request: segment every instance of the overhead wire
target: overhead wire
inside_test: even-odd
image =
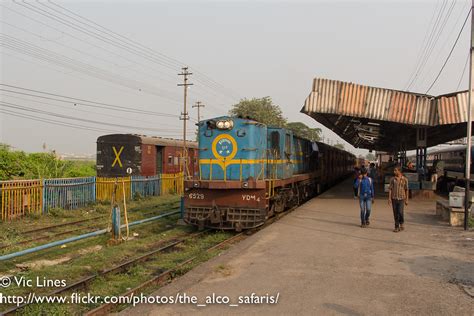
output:
[[[469,52],[466,59],[462,72],[462,73],[459,79],[457,86],[455,90],[458,91],[462,82],[462,80],[464,77],[466,69],[470,59],[470,52]]]
[[[437,75],[425,93],[426,94],[428,93],[437,81],[441,75],[451,56],[457,44],[467,22],[471,12],[472,8],[469,11],[459,32],[454,43],[453,44],[451,49],[442,66]]]
[[[105,125],[106,126],[119,127],[138,130],[145,130],[159,132],[161,133],[166,132],[173,132],[180,131],[180,129],[162,129],[154,128],[143,126],[134,126],[107,122],[103,121],[99,121],[71,116],[53,112],[41,110],[35,108],[24,106],[17,104],[9,102],[4,101],[0,101],[0,106],[26,111],[37,113],[70,120],[88,123],[97,124],[101,126]]]
[[[59,29],[55,28],[48,24],[46,24],[38,20],[25,15],[17,11],[7,7],[3,6],[4,8],[24,17],[53,29],[67,35],[98,48],[105,50],[108,52],[118,56],[125,59],[130,62],[144,66],[144,65],[128,58],[122,55],[119,55],[112,51],[108,50],[102,46],[98,46],[94,44],[77,37],[69,33]],[[38,8],[36,7],[31,8],[20,3],[15,2],[15,4],[22,5],[23,7],[43,16],[54,20],[64,25],[67,25],[72,28],[78,31],[83,31],[84,34],[91,36],[91,34],[86,30],[84,31],[77,27],[68,24],[65,20],[60,18],[60,17],[48,15],[48,11],[42,10],[38,11]],[[213,106],[211,102],[208,103],[212,109],[221,110],[218,108]],[[217,97],[219,96],[213,89],[210,93]],[[196,94],[203,95],[203,94],[200,90],[192,92]],[[110,44],[110,42],[106,41],[105,42]]]
[[[133,108],[115,104],[101,102],[88,100],[86,99],[67,96],[55,93],[21,87],[19,86],[2,83],[0,83],[0,86],[2,86],[16,89],[31,92],[72,100],[76,104],[80,104],[86,106],[106,109],[110,110],[134,113],[168,117],[174,118],[178,118],[178,115],[161,112],[152,111]],[[0,89],[0,91],[5,91],[13,93],[21,94],[29,96],[58,101],[64,102],[63,100],[47,97],[30,94],[25,93],[11,90]],[[72,103],[70,100],[66,102]]]
[[[97,23],[74,12],[50,0],[47,1],[55,6],[60,8],[65,11],[90,23],[91,23],[99,28],[119,37],[125,40],[125,42],[134,44],[141,49],[144,49],[154,54],[158,55],[176,66],[184,65],[184,63],[174,58],[168,56],[162,53],[156,51],[134,40],[124,36],[109,29]],[[229,90],[224,86],[217,82],[194,67],[192,67],[194,72],[201,76],[204,79],[201,81],[205,81],[211,84],[215,87],[219,87],[225,90]],[[53,8],[48,6],[43,2],[42,5],[51,9]],[[62,12],[53,9],[56,12],[60,13]],[[230,89],[228,92],[232,92]],[[200,81],[199,77],[197,80]],[[82,22],[80,23],[86,24]],[[78,21],[77,19],[74,20]]]
[[[33,8],[27,8],[32,10],[39,14],[46,15],[61,23],[87,34],[97,39],[102,40],[112,45],[117,46],[134,54],[137,54],[144,58],[157,63],[174,71],[182,67],[185,63],[176,60],[115,32],[99,24],[72,12],[72,11],[50,1],[49,2],[78,17],[87,21],[88,23],[79,20],[70,15],[64,13],[48,6],[43,2],[37,2],[41,5],[59,14],[75,21],[87,27],[91,28],[98,32],[95,32],[88,30],[82,26],[64,19],[48,11],[29,4],[27,4]],[[200,82],[212,90],[218,90],[224,95],[226,95],[235,100],[235,95],[231,95],[221,89],[226,88],[206,76],[199,71],[195,70],[195,74],[204,78],[195,77],[195,80]],[[112,38],[112,39],[105,37],[103,34]],[[35,10],[39,10],[45,14],[43,14]],[[100,32],[104,34],[96,33]]]
[[[462,18],[467,11],[470,6],[470,3],[466,1],[464,6],[460,6],[460,9],[456,17],[453,21],[450,31],[446,35],[444,40],[441,46],[435,50],[437,51],[436,57],[433,57],[432,61],[432,65],[438,65],[442,60],[442,55],[444,58],[445,49],[448,43],[450,43],[453,36],[463,22]],[[419,85],[420,87],[424,85],[426,81],[430,79],[432,74],[430,71],[425,71],[421,77],[420,75]],[[461,23],[458,26],[458,21]],[[430,70],[434,68],[430,67]]]
[[[436,17],[435,22],[432,28],[427,42],[422,51],[421,57],[415,68],[415,74],[406,89],[408,92],[416,81],[419,75],[423,69],[425,64],[429,57],[430,53],[430,49],[432,45],[434,38],[439,26],[448,2],[447,0],[443,0],[443,2],[440,8]]]
[[[54,64],[60,65],[65,68],[67,68],[84,73],[90,76],[113,82],[120,85],[146,93],[155,95],[159,97],[179,104],[180,100],[171,96],[165,95],[166,92],[161,89],[133,79],[129,79],[117,74],[82,62],[54,52],[5,34],[0,34],[1,41],[1,45],[7,48],[38,59],[48,61]]]

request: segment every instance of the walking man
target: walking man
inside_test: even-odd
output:
[[[360,208],[361,228],[367,227],[370,223],[369,219],[372,205],[374,201],[374,191],[373,180],[367,176],[367,169],[362,168],[360,172],[361,172],[360,176],[356,180],[354,187],[357,188],[359,198]]]
[[[394,174],[395,176],[391,179],[389,189],[389,194],[388,203],[392,206],[393,210],[394,220],[395,224],[395,228],[392,232],[398,232],[404,229],[404,206],[408,205],[408,180],[403,176],[401,172],[400,167],[396,166],[394,170]]]

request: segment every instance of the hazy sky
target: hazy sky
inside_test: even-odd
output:
[[[0,91],[2,103],[0,110],[17,116],[0,113],[0,141],[27,151],[41,151],[43,144],[62,153],[94,154],[96,137],[102,134],[117,132],[180,137],[183,123],[177,117],[182,110],[182,87],[177,87],[179,66],[189,65],[195,74],[190,77],[189,108],[197,99],[206,104],[202,114],[205,118],[226,114],[231,106],[241,98],[271,96],[290,121],[301,121],[312,127],[322,126],[299,111],[311,90],[312,78],[320,77],[404,90],[412,74],[429,29],[443,5],[446,19],[442,32],[436,33],[437,43],[411,90],[424,93],[433,80],[449,52],[469,10],[470,0],[457,1],[434,0],[430,1],[325,1],[249,1],[191,2],[175,1],[76,1],[54,1],[71,13],[49,2],[28,2],[24,6],[8,1],[1,1],[2,44],[1,51],[1,83],[9,85],[93,101],[105,104],[175,115],[171,117],[140,113],[121,112]],[[468,55],[469,39],[469,20],[452,57],[438,82],[429,93],[434,95],[456,91]],[[323,128],[325,139],[344,141],[327,129]],[[125,44],[121,35],[154,50],[150,51],[133,44]],[[68,125],[75,124],[74,128],[28,119],[33,117]],[[0,85],[0,89],[33,94],[39,94]],[[467,89],[467,70],[458,90]],[[118,34],[103,35],[101,25]],[[195,109],[189,109],[193,119],[197,117]],[[119,40],[118,47],[110,44],[111,40]],[[192,123],[188,135],[194,137]],[[75,23],[70,27],[58,22]],[[59,21],[47,18],[50,13]],[[72,12],[93,22],[82,20]],[[73,121],[71,117],[88,121]],[[51,113],[61,116],[52,118]]]

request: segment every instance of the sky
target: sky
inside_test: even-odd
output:
[[[409,91],[425,93],[443,64],[469,11],[470,2],[441,0],[425,1],[132,1],[59,1],[39,2],[1,1],[1,32],[0,141],[29,152],[55,150],[60,153],[95,154],[97,136],[112,133],[135,133],[177,138],[182,136],[183,87],[176,86],[182,81],[179,68],[187,65],[193,74],[189,77],[188,108],[191,118],[188,122],[188,138],[193,138],[197,116],[196,109],[191,107],[198,100],[203,102],[202,117],[209,118],[227,114],[230,107],[241,99],[270,96],[289,121],[301,121],[309,126],[322,128],[324,140],[333,143],[340,142],[356,154],[366,154],[365,150],[355,149],[321,124],[300,112],[315,77],[355,82],[362,84],[393,89],[406,90],[414,74],[435,21],[439,14],[440,22],[432,37],[436,41]],[[469,20],[442,74],[429,93],[435,95],[467,89],[468,73],[466,66],[469,48]],[[63,96],[90,101],[95,103],[69,99],[66,103]],[[45,95],[40,91],[61,96]]]

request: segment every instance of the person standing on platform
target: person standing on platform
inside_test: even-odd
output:
[[[377,183],[377,177],[378,179],[377,170],[375,163],[370,163],[369,172],[368,174],[371,179],[376,183]]]
[[[365,227],[369,226],[370,222],[369,220],[371,212],[372,205],[374,202],[374,188],[373,181],[367,174],[367,169],[362,168],[360,172],[361,174],[357,179],[354,185],[358,192],[360,206],[360,210],[361,228],[365,228]]]
[[[358,167],[354,167],[354,172],[353,187],[354,199],[357,199],[358,194],[358,190],[355,184],[357,183],[355,182],[359,179],[360,175],[360,169]]]
[[[395,176],[391,179],[389,189],[389,194],[388,203],[392,206],[394,218],[395,226],[394,232],[399,232],[404,230],[404,208],[408,203],[408,180],[403,176],[401,172],[400,167],[396,166],[394,170],[394,174]]]

